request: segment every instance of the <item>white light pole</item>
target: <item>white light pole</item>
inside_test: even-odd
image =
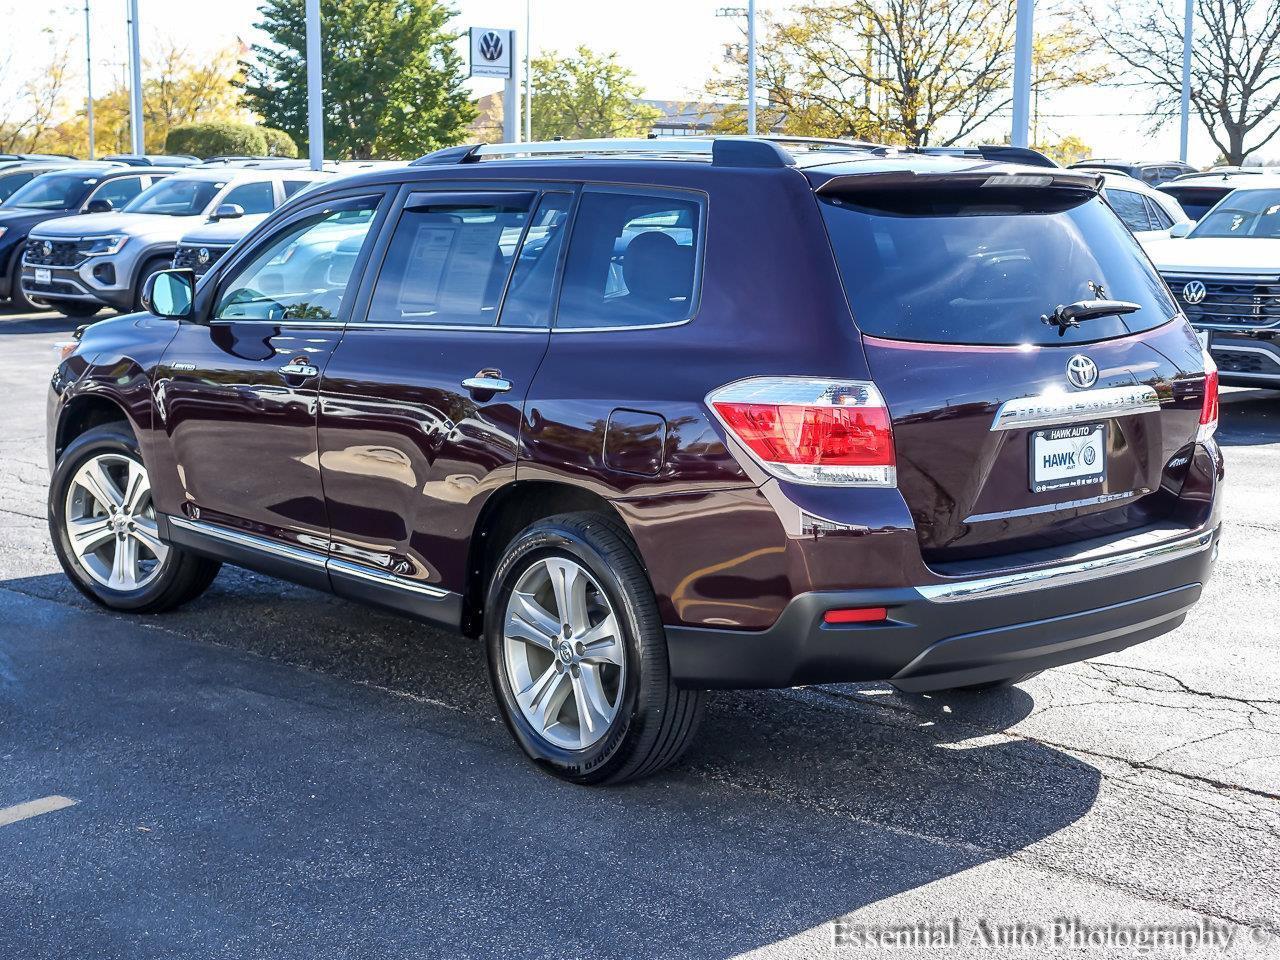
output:
[[[84,12],[85,16],[86,79],[88,139],[88,160],[94,160],[96,155],[95,144],[94,103],[92,84],[91,22],[89,0],[85,0]]]
[[[1015,47],[1011,144],[1016,147],[1028,147],[1030,109],[1031,103],[1031,83],[1034,29],[1034,0],[1016,0]]]
[[[306,33],[307,111],[310,169],[319,171],[324,167],[324,137],[320,11],[319,0],[306,0]]]
[[[751,136],[756,135],[757,129],[756,35],[756,0],[748,0],[747,56],[748,113],[747,122],[747,133]]]
[[[1183,52],[1181,98],[1180,160],[1186,164],[1188,158],[1189,140],[1190,105],[1194,0],[1186,0],[1183,36]]]
[[[130,109],[132,152],[140,155],[145,153],[145,142],[143,120],[143,95],[138,10],[138,0],[129,0],[128,11],[129,55],[131,74],[131,104]]]
[[[524,116],[524,142],[532,142],[532,97],[531,74],[531,54],[532,50],[531,33],[531,6],[532,0],[526,0],[526,30],[524,38],[524,79],[525,93]]]

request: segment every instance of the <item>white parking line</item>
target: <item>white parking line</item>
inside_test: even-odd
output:
[[[67,797],[54,795],[0,809],[0,828],[23,820],[76,805],[77,801]]]

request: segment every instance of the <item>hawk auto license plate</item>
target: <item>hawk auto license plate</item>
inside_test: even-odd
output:
[[[46,285],[50,283],[52,279],[51,270],[42,268],[37,268],[34,272],[36,283]]]
[[[1030,438],[1030,488],[1037,493],[1059,488],[1090,485],[1102,482],[1105,478],[1106,462],[1106,424],[1092,424],[1033,431]]]

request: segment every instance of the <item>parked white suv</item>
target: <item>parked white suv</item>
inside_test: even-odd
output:
[[[1280,389],[1280,289],[1280,182],[1270,177],[1242,178],[1236,188],[1208,211],[1186,235],[1145,243],[1145,248],[1218,365],[1222,383]]]
[[[1192,222],[1175,198],[1127,175],[1118,173],[1104,173],[1104,198],[1138,240],[1144,243],[1150,240],[1167,238],[1172,228],[1179,224],[1188,224]]]
[[[190,169],[168,178],[138,195],[122,211],[64,218],[34,228],[24,256],[21,285],[27,295],[67,314],[82,315],[103,304],[124,311],[139,309],[141,292],[148,276],[170,267],[180,238],[197,224],[269,213],[315,177],[303,169],[220,168]]]

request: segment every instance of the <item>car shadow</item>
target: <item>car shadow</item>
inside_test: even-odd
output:
[[[254,924],[256,891],[295,881],[269,865],[298,863],[342,877],[349,863],[312,863],[338,834],[357,850],[359,893],[344,883],[301,887],[274,909],[271,937],[310,936],[312,916],[349,917],[351,903],[377,890],[377,916],[351,919],[386,957],[417,956],[427,941],[434,955],[494,955],[476,944],[520,943],[506,955],[679,956],[722,959],[807,934],[831,949],[831,922],[860,909],[1015,853],[1073,824],[1090,810],[1099,792],[1100,771],[1061,750],[995,732],[1027,716],[1034,700],[1022,689],[905,697],[879,685],[718,693],[711,697],[696,745],[679,765],[649,780],[615,789],[577,789],[530,770],[496,720],[479,643],[269,578],[224,568],[210,593],[177,612],[135,619],[106,615],[83,600],[60,574],[14,579],[0,587],[62,602],[67,618],[102,627],[92,640],[96,672],[137,656],[144,661],[123,693],[144,702],[171,683],[202,677],[256,697],[209,721],[228,745],[210,762],[229,784],[249,776],[265,818],[263,847],[249,856],[216,831],[193,839],[203,883],[219,892],[216,923]],[[181,714],[214,698],[203,691],[169,705],[154,750],[197,765],[173,775],[210,781]],[[288,815],[293,783],[326,785],[342,814]],[[262,703],[317,706],[340,733],[294,716],[257,716]],[[217,806],[234,802],[213,786],[209,797],[174,801],[214,806],[166,813],[174,820],[218,818]],[[466,901],[445,913],[404,877],[430,877],[429,887]],[[156,893],[150,911],[184,910],[180,894],[140,876]],[[276,741],[265,733],[275,727],[298,741]],[[226,646],[276,661],[229,655]],[[63,637],[54,613],[47,630]],[[81,700],[99,695],[80,686]],[[111,736],[128,740],[123,724]]]
[[[1223,392],[1217,438],[1221,446],[1249,446],[1271,444],[1280,440],[1280,391],[1258,390]]]

